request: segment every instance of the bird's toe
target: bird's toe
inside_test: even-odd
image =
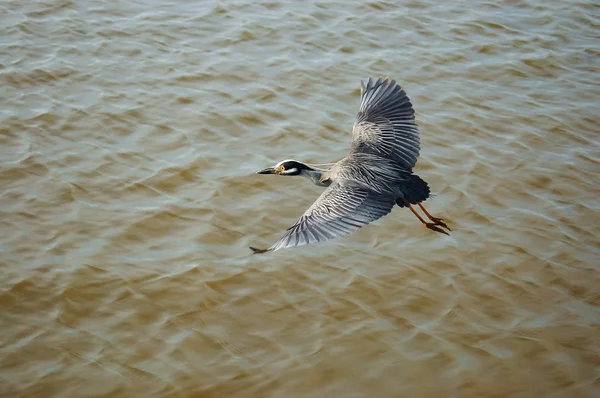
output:
[[[449,235],[448,233],[439,227],[434,223],[425,223],[425,225],[427,228],[437,232]]]
[[[434,225],[437,225],[447,229],[451,231],[451,229],[443,220],[443,219],[435,217],[432,217],[432,222],[433,220]]]

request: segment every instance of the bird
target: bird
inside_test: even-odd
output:
[[[430,186],[413,171],[421,150],[419,132],[412,103],[403,88],[390,77],[369,78],[366,83],[362,80],[359,110],[353,123],[351,143],[348,156],[324,168],[291,159],[286,159],[255,173],[264,175],[301,176],[318,186],[327,187],[318,198],[292,226],[287,229],[282,237],[266,250],[250,246],[253,254],[264,253],[297,246],[322,242],[347,235],[391,212],[395,205],[401,208],[408,208],[427,229],[448,235],[451,230],[442,218],[432,216],[421,203],[430,198]],[[417,205],[429,220],[425,220],[412,205]]]

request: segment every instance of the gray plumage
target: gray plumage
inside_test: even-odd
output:
[[[355,186],[345,185],[341,182],[333,182],[294,225],[288,229],[282,238],[268,249],[273,251],[289,247],[325,241],[348,234],[388,214],[394,206],[394,201],[392,197],[376,193],[367,189]]]
[[[361,81],[361,97],[359,110],[353,128],[351,147],[348,156],[327,169],[316,168],[293,160],[285,160],[273,167],[262,170],[259,174],[300,175],[309,179],[315,184],[327,187],[321,195],[306,211],[295,224],[286,231],[282,238],[266,250],[252,248],[255,252],[274,251],[285,248],[324,241],[346,235],[390,213],[395,203],[402,207],[422,202],[429,197],[429,186],[412,172],[420,152],[419,132],[411,102],[402,88],[391,78],[373,80],[369,78],[365,86]]]
[[[373,154],[396,161],[401,166],[410,171],[415,166],[420,150],[419,130],[415,120],[415,112],[407,95],[395,81],[388,78],[383,80],[378,78],[374,83],[370,77],[365,86],[361,81],[361,98],[360,107],[353,128],[353,138],[350,151],[350,155],[357,153]]]

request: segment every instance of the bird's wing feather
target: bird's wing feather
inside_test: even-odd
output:
[[[395,203],[393,197],[380,194],[361,187],[343,186],[337,183],[332,183],[294,225],[288,229],[282,238],[268,249],[273,251],[290,247],[325,241],[346,235],[390,213]]]
[[[420,147],[419,131],[415,119],[415,113],[411,102],[405,92],[394,80],[387,78],[374,81],[370,77],[365,87],[361,81],[361,98],[360,107],[353,128],[353,139],[350,153],[361,153],[376,154],[396,161],[409,170],[413,168],[419,155]]]

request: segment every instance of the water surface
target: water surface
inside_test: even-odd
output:
[[[594,1],[464,1],[445,4],[430,0],[397,2],[325,1],[14,1],[2,2],[0,24],[0,192],[1,228],[0,327],[0,396],[15,397],[590,397],[600,394],[600,233],[599,134],[600,10]],[[322,192],[302,179],[254,175],[254,171],[290,157],[312,163],[336,161],[346,155],[359,98],[360,79],[388,74],[403,86],[415,105],[423,146],[415,172],[428,181],[436,196],[426,203],[431,213],[444,217],[454,230],[449,238],[425,229],[409,211],[397,208],[391,215],[340,240],[250,257],[247,245],[268,246],[282,234]]]

